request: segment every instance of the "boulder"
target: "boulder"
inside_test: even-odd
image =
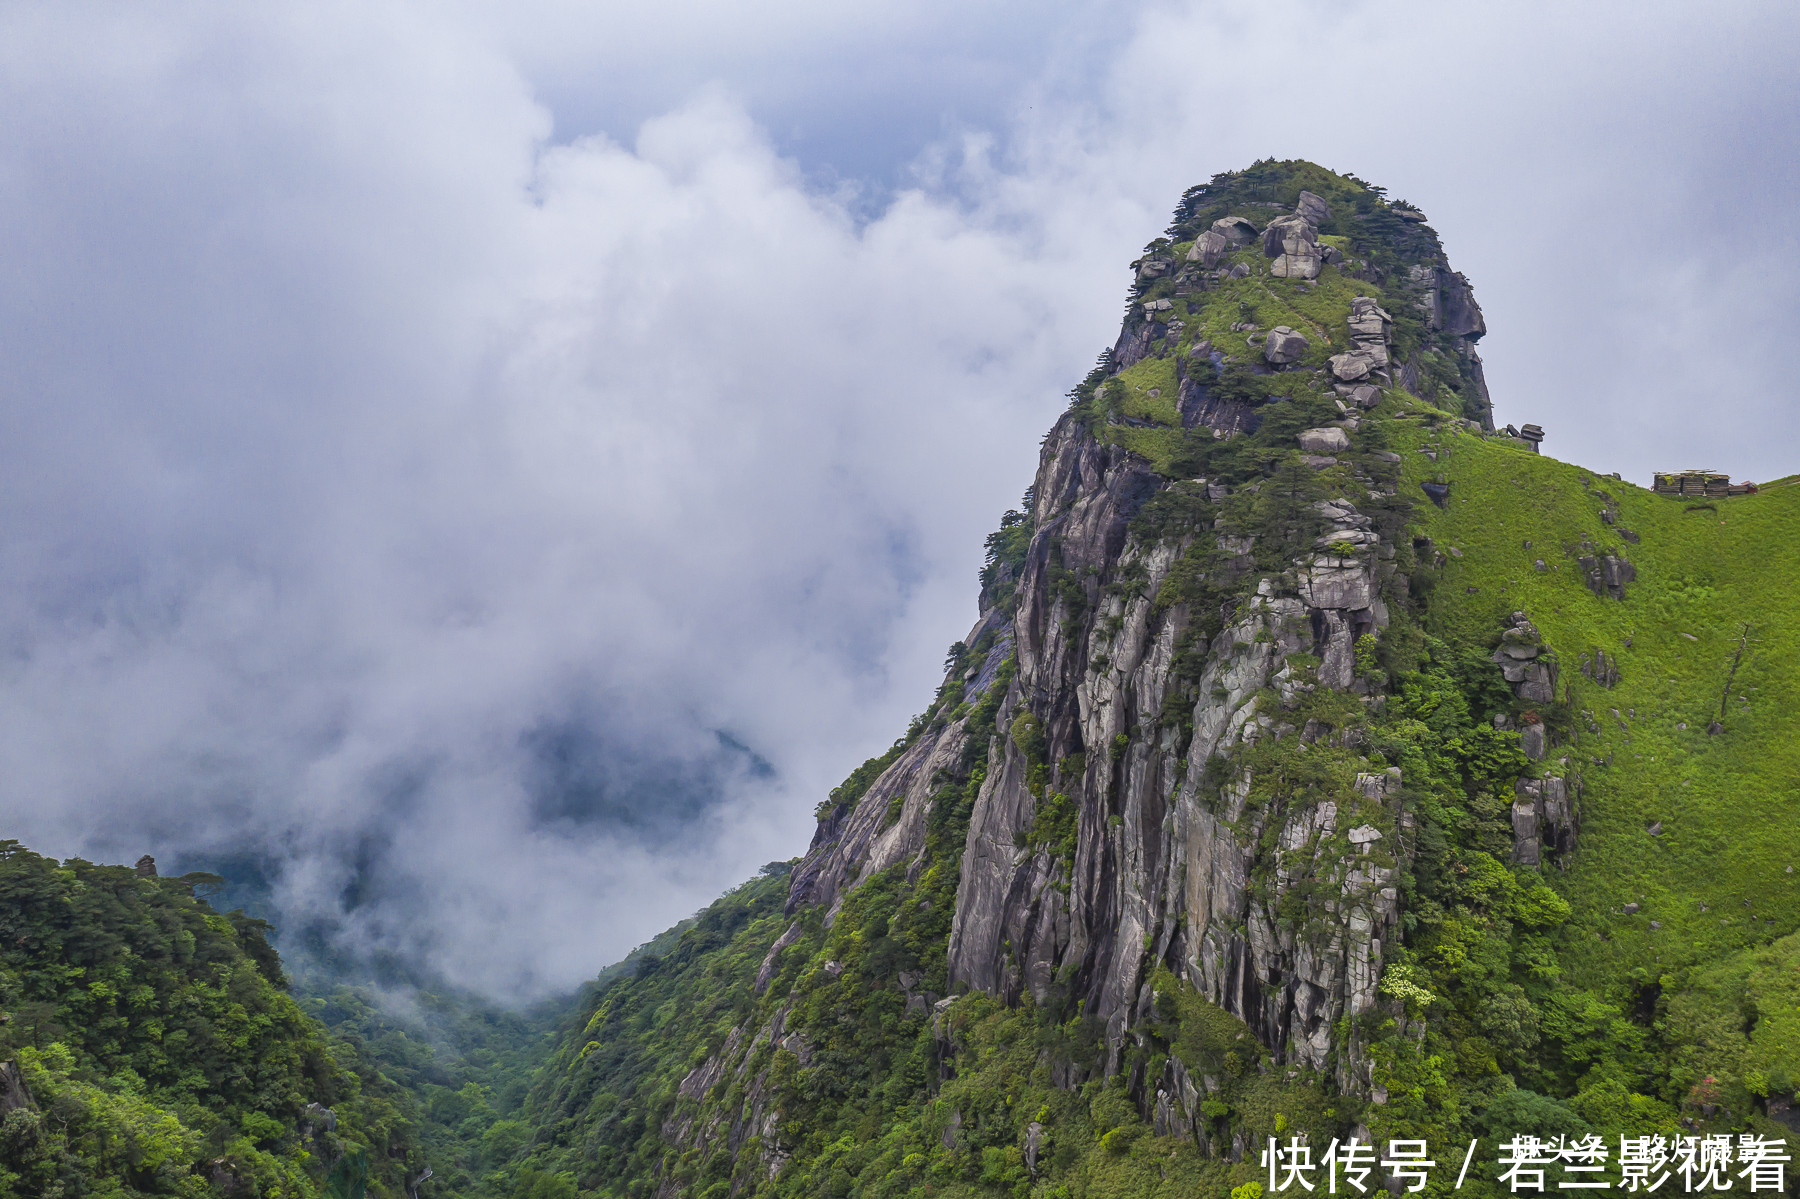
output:
[[[1286,326],[1278,326],[1267,334],[1264,345],[1264,357],[1270,364],[1283,365],[1299,361],[1309,348],[1309,342],[1305,337]]]
[[[1210,229],[1220,234],[1235,246],[1249,245],[1257,239],[1258,232],[1253,224],[1245,218],[1233,216],[1216,220]]]
[[[1544,758],[1546,750],[1546,732],[1542,723],[1533,723],[1524,726],[1520,731],[1520,747],[1526,756],[1535,761],[1540,761]]]
[[[1173,268],[1174,264],[1173,259],[1164,257],[1152,257],[1143,259],[1136,263],[1137,273],[1137,280],[1141,283],[1150,281],[1167,275]]]
[[[1373,358],[1365,352],[1358,350],[1333,355],[1329,360],[1329,365],[1334,377],[1340,381],[1353,382],[1367,378],[1374,366]]]
[[[1343,429],[1332,426],[1305,430],[1297,435],[1302,450],[1310,454],[1329,455],[1345,451],[1350,448],[1350,439]]]
[[[1161,328],[1153,321],[1126,322],[1119,339],[1112,352],[1113,369],[1121,371],[1127,369],[1150,355],[1152,343]]]
[[[1523,680],[1516,689],[1516,693],[1520,699],[1538,703],[1550,703],[1555,701],[1555,675],[1550,665],[1540,660],[1533,662],[1526,666]]]
[[[1322,265],[1315,226],[1298,213],[1276,218],[1265,229],[1262,236],[1263,254],[1273,260],[1269,271],[1276,277],[1308,279],[1316,278]]]
[[[1329,203],[1321,197],[1309,191],[1301,190],[1296,206],[1296,212],[1316,225],[1328,220],[1330,215]]]
[[[29,1090],[21,1070],[13,1059],[0,1063],[0,1114],[21,1110],[33,1111],[37,1109],[37,1105]]]
[[[1385,341],[1392,318],[1371,297],[1359,296],[1352,299],[1349,332],[1356,339],[1368,338]]]
[[[1450,488],[1447,484],[1431,483],[1425,483],[1421,485],[1422,489],[1435,505],[1441,508],[1445,507]]]
[[[1485,320],[1466,277],[1443,266],[1420,266],[1411,267],[1409,278],[1421,291],[1420,305],[1428,315],[1429,324],[1432,329],[1476,341],[1485,334]]]
[[[1363,384],[1355,387],[1351,396],[1353,402],[1366,409],[1373,409],[1379,405],[1381,398],[1380,389],[1370,384]]]
[[[1187,260],[1199,262],[1204,269],[1212,270],[1235,248],[1231,241],[1215,229],[1206,231],[1194,244],[1188,253]]]
[[[1237,263],[1226,273],[1229,278],[1243,278],[1248,276],[1250,272],[1248,266],[1242,263]]]
[[[1635,566],[1624,558],[1612,555],[1580,556],[1577,561],[1583,572],[1586,585],[1596,596],[1623,599],[1626,584],[1635,580]]]
[[[1376,585],[1369,567],[1334,554],[1322,554],[1301,570],[1297,579],[1297,589],[1300,599],[1311,608],[1336,610],[1341,620],[1343,612],[1368,609],[1376,595]]]

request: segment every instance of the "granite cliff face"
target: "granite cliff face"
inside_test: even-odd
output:
[[[1396,769],[1375,763],[1356,775],[1351,794],[1311,803],[1284,796],[1252,804],[1253,769],[1244,765],[1209,783],[1207,773],[1265,737],[1311,743],[1343,737],[1340,730],[1288,722],[1282,705],[1308,689],[1352,687],[1355,638],[1386,623],[1383,589],[1393,583],[1392,548],[1347,496],[1314,502],[1332,537],[1232,603],[1213,637],[1200,636],[1189,604],[1159,607],[1155,599],[1192,540],[1156,541],[1131,533],[1132,518],[1160,488],[1215,492],[1212,484],[1162,481],[1130,453],[1101,443],[1072,415],[1051,432],[1037,478],[1033,532],[1013,615],[991,608],[966,642],[993,641],[986,658],[968,668],[972,693],[1009,652],[1018,663],[1001,708],[1004,728],[1029,718],[1042,726],[1045,749],[1036,763],[1015,737],[997,736],[968,830],[949,952],[950,980],[1016,1000],[1027,991],[1043,1003],[1060,982],[1105,1023],[1114,1051],[1149,1002],[1146,965],[1165,961],[1288,1058],[1337,1072],[1344,1086],[1364,1084],[1354,1052],[1333,1053],[1332,1025],[1370,1007],[1398,910],[1394,880],[1407,840]],[[858,879],[919,855],[933,768],[961,755],[965,735],[960,720],[912,746],[850,811],[824,823],[796,877],[789,904],[832,903]],[[1038,810],[1065,795],[1078,811],[1073,860],[1026,842]],[[894,795],[905,795],[899,820],[875,833]],[[1298,891],[1304,883],[1304,916],[1277,913]],[[1052,575],[1080,580],[1077,599],[1053,585]],[[1054,762],[1034,794],[1032,773]],[[1295,664],[1297,654],[1317,658],[1316,669]],[[1161,718],[1171,707],[1184,717],[1172,726]],[[1177,669],[1182,654],[1198,674]]]
[[[1370,1011],[1399,921],[1398,881],[1415,839],[1398,768],[1360,756],[1360,712],[1383,702],[1357,667],[1357,640],[1387,627],[1391,608],[1409,606],[1404,501],[1395,495],[1398,458],[1366,434],[1364,413],[1402,385],[1461,364],[1468,412],[1488,411],[1472,342],[1485,330],[1468,286],[1410,219],[1398,221],[1415,261],[1350,236],[1320,240],[1331,204],[1306,190],[1294,210],[1214,218],[1184,255],[1156,248],[1137,262],[1135,294],[1117,345],[1046,439],[1031,494],[1030,538],[1008,603],[990,605],[963,644],[983,650],[951,675],[974,700],[1014,661],[961,858],[946,981],[1015,1001],[1071,998],[1104,1023],[1111,1072],[1134,1025],[1152,1013],[1150,971],[1164,965],[1256,1032],[1278,1061],[1333,1075],[1343,1089],[1368,1089],[1368,1064],[1343,1019]],[[835,903],[860,880],[921,855],[935,776],[966,751],[966,715],[913,744],[854,806],[828,816],[794,879],[788,908]],[[1120,433],[1155,424],[1153,406],[1133,409],[1158,366],[1176,382],[1172,428],[1220,443],[1258,431],[1281,410],[1328,401],[1337,420],[1273,438],[1254,469],[1191,477]],[[1294,293],[1295,320],[1270,330],[1244,318],[1273,287]],[[1332,758],[1332,782],[1290,785],[1286,758]],[[1057,809],[1074,809],[1073,843],[1051,844],[1034,832]],[[1413,312],[1411,344],[1400,348],[1386,304]],[[1316,282],[1325,263],[1341,263],[1328,304]],[[1172,1061],[1164,1095],[1195,1091]]]
[[[1201,662],[1197,677],[1177,674],[1177,646],[1196,633],[1187,604],[1159,609],[1154,599],[1189,545],[1133,537],[1128,524],[1154,482],[1129,456],[1102,446],[1067,417],[1050,438],[1038,479],[1038,518],[1016,618],[1019,671],[1004,709],[1028,711],[1043,724],[1053,768],[1046,786],[1075,800],[1080,818],[1073,861],[1058,861],[1045,846],[1021,846],[1039,803],[1028,782],[1032,764],[1014,739],[1001,743],[971,821],[949,954],[951,979],[1016,999],[1025,989],[1044,1002],[1059,976],[1068,980],[1117,1043],[1147,999],[1143,977],[1146,962],[1167,962],[1271,1044],[1323,1071],[1331,1055],[1330,1024],[1369,1007],[1396,912],[1395,856],[1404,842],[1397,806],[1384,802],[1400,781],[1384,764],[1357,775],[1352,802],[1251,804],[1253,769],[1242,765],[1209,788],[1207,771],[1263,737],[1330,738],[1336,730],[1285,723],[1282,704],[1303,689],[1351,686],[1354,638],[1385,620],[1379,536],[1345,499],[1320,505],[1333,528],[1356,532],[1366,552],[1353,559],[1312,553],[1292,561],[1285,587],[1270,578],[1235,603],[1217,634],[1186,649]],[[1084,612],[1052,592],[1048,579],[1053,552],[1094,592]],[[1301,876],[1320,890],[1299,922],[1275,914]],[[1109,594],[1113,580],[1135,572],[1143,586]],[[1319,658],[1316,672],[1295,666],[1295,654]],[[1167,706],[1187,717],[1175,725],[1160,720]],[[1351,1083],[1351,1060],[1339,1072]]]

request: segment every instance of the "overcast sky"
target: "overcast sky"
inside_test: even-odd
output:
[[[1264,157],[1308,157],[1422,206],[1486,311],[1485,361],[1499,420],[1543,424],[1546,452],[1645,483],[1652,469],[1701,465],[1760,480],[1800,471],[1794,392],[1796,5],[1271,3],[905,3],[323,3],[9,4],[0,7],[0,810],[6,835],[58,857],[263,862],[285,921],[332,917],[350,944],[419,954],[463,983],[509,998],[570,986],[769,861],[803,851],[817,800],[928,703],[945,648],[972,623],[982,538],[1029,483],[1039,439],[1116,328],[1132,260],[1189,185]]]

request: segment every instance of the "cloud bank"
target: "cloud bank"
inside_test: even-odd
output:
[[[1793,415],[1779,322],[1794,308],[1792,12],[1769,5],[1717,12],[1521,9],[1483,18],[1420,5],[1167,5],[1017,10],[785,5],[748,24],[730,5],[671,12],[328,4],[286,14],[218,5],[0,12],[9,124],[0,134],[0,413],[0,807],[7,835],[59,856],[259,861],[285,921],[330,920],[347,946],[400,952],[503,998],[568,987],[768,861],[803,849],[817,799],[926,703],[943,649],[969,626],[982,537],[1030,480],[1037,440],[1115,328],[1129,262],[1189,184],[1263,156],[1308,157],[1381,183],[1424,207],[1488,312],[1487,369],[1500,418],[1545,424],[1552,453],[1633,477],[1688,460],[1760,479],[1796,469],[1770,430]]]

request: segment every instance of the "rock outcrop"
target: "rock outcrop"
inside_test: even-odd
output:
[[[1558,669],[1555,659],[1544,643],[1540,632],[1525,612],[1514,612],[1502,637],[1501,645],[1491,659],[1501,667],[1503,675],[1520,700],[1537,703],[1552,703],[1555,699]]]
[[[1310,347],[1307,338],[1287,326],[1277,326],[1268,333],[1264,343],[1264,359],[1272,365],[1285,365],[1299,362]]]
[[[1390,365],[1390,333],[1392,317],[1371,298],[1359,295],[1352,302],[1352,312],[1347,324],[1352,348],[1328,360],[1333,376],[1340,384],[1353,384],[1379,373],[1385,378]]]
[[[1255,242],[1259,235],[1258,230],[1249,220],[1240,216],[1231,216],[1214,221],[1210,230],[1224,236],[1235,247],[1247,246]]]
[[[1282,584],[1267,579],[1208,644],[1197,677],[1176,673],[1177,647],[1193,620],[1185,605],[1161,611],[1153,600],[1184,546],[1141,540],[1129,531],[1131,518],[1166,483],[1120,447],[1102,445],[1071,413],[1046,441],[1035,486],[1034,533],[1009,626],[1018,668],[1002,707],[1001,728],[1026,710],[1040,720],[1048,750],[1038,763],[1009,738],[997,739],[968,827],[948,956],[950,980],[1016,1000],[1071,986],[1104,1025],[1115,1054],[1138,1009],[1144,962],[1167,962],[1221,1007],[1248,1022],[1281,1058],[1335,1071],[1346,1087],[1366,1086],[1366,1062],[1332,1038],[1335,1023],[1370,1007],[1398,915],[1397,879],[1409,852],[1409,820],[1398,805],[1399,772],[1377,763],[1321,804],[1270,797],[1250,767],[1228,765],[1242,750],[1269,736],[1330,736],[1329,729],[1286,733],[1266,694],[1299,696],[1312,687],[1356,688],[1354,640],[1388,620],[1381,592],[1394,550],[1348,497],[1315,506],[1321,534]],[[857,880],[918,853],[934,769],[962,751],[964,720],[914,744],[854,807],[827,820],[794,877],[790,903],[834,904]],[[1079,834],[1070,860],[1026,839],[1047,793],[1067,794],[1079,807]],[[1094,578],[1094,603],[1078,611],[1051,585],[1052,574]],[[1311,430],[1319,448],[1345,450],[1351,442],[1342,428]],[[1129,595],[1101,590],[1120,573],[1143,580]],[[1298,902],[1308,913],[1303,936],[1285,911]],[[1171,702],[1187,715],[1175,727],[1158,724]],[[905,796],[893,825],[881,826],[895,796]],[[1037,794],[1031,785],[1034,768],[1048,779]],[[1317,667],[1296,666],[1296,655],[1313,655]]]
[[[36,1110],[37,1105],[27,1086],[22,1072],[16,1062],[10,1059],[0,1063],[0,1116],[16,1110]]]
[[[1577,558],[1586,586],[1597,596],[1624,599],[1625,586],[1636,579],[1636,566],[1615,553],[1581,555]]]
[[[1301,449],[1309,453],[1318,454],[1334,454],[1348,449],[1350,445],[1349,437],[1343,429],[1332,426],[1305,430],[1298,434],[1298,439]]]
[[[1219,264],[1235,247],[1231,241],[1217,230],[1208,230],[1197,239],[1187,255],[1189,261],[1199,262],[1203,269],[1210,270],[1215,269]]]
[[[1553,777],[1521,778],[1515,783],[1515,797],[1511,811],[1515,843],[1513,860],[1520,865],[1535,867],[1552,863],[1565,870],[1577,844],[1580,777]]]
[[[1316,279],[1323,264],[1316,226],[1303,215],[1289,214],[1272,220],[1262,232],[1263,253],[1272,260],[1269,267],[1270,274],[1280,278]]]

